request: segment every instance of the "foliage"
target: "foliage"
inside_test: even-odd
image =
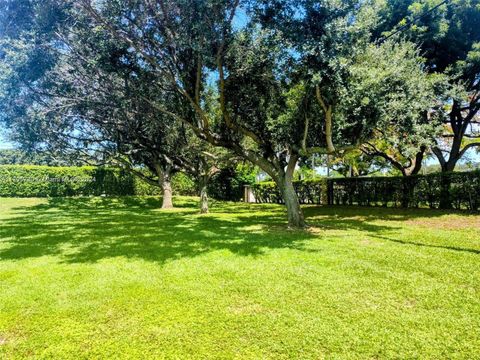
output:
[[[154,185],[161,183],[166,193],[170,193],[170,179],[174,172],[178,172],[188,157],[187,145],[189,135],[178,121],[153,110],[149,102],[161,98],[172,107],[178,107],[174,97],[153,87],[152,80],[141,66],[135,66],[126,46],[90,27],[90,20],[79,13],[72,2],[43,1],[28,1],[30,11],[25,13],[25,21],[14,20],[16,29],[12,35],[2,37],[4,54],[5,71],[0,71],[4,78],[2,82],[8,90],[0,100],[5,122],[12,128],[11,135],[25,147],[46,148],[97,165],[121,166],[133,172],[139,167],[144,168],[137,175]],[[47,64],[39,64],[37,69],[24,65],[33,60],[40,48],[50,60]],[[6,9],[11,12],[19,2],[13,1]],[[34,79],[25,85],[22,76]],[[8,27],[8,19],[0,27]],[[166,199],[166,207],[171,205]],[[63,14],[57,17],[56,12]]]
[[[161,201],[151,198],[78,198],[72,199],[0,199],[0,309],[0,357],[14,360],[27,358],[82,359],[100,358],[131,359],[145,358],[232,359],[346,359],[399,358],[406,359],[477,358],[480,351],[480,340],[475,329],[480,328],[479,268],[480,240],[478,233],[480,216],[414,209],[342,208],[309,207],[304,211],[311,231],[286,231],[284,209],[279,205],[216,203],[209,215],[198,215],[197,199],[176,198],[175,203],[183,206],[175,211],[159,212]]]
[[[468,149],[480,146],[479,135],[474,124],[479,122],[476,119],[480,106],[480,98],[478,94],[480,87],[478,80],[480,73],[480,29],[478,25],[480,21],[480,8],[476,0],[454,0],[450,1],[418,0],[389,0],[376,2],[378,20],[372,33],[374,39],[384,39],[387,35],[394,39],[400,35],[419,45],[428,71],[435,74],[448,74],[452,88],[450,97],[445,103],[442,119],[445,126],[441,135],[433,149],[442,167],[442,171],[447,172],[454,170],[458,162],[465,154]]]
[[[197,195],[197,188],[196,184],[191,177],[186,174],[182,172],[179,172],[174,174],[171,178],[171,185],[173,194],[177,195],[188,196],[193,196]],[[158,196],[163,196],[163,189],[159,186],[155,186],[141,179],[136,176],[133,176],[134,180],[134,190],[133,194],[126,194],[128,195],[151,196],[153,195]]]
[[[129,175],[122,172],[106,169],[90,167],[62,167],[30,166],[0,166],[0,195],[4,197],[54,197],[88,195],[100,195],[104,194],[113,195],[125,195],[134,193],[134,187],[133,178]]]
[[[444,74],[425,74],[424,59],[419,57],[419,50],[415,44],[406,42],[394,43],[387,41],[380,46],[373,47],[362,55],[363,61],[353,72],[362,79],[359,86],[366,87],[361,92],[365,96],[359,101],[380,101],[385,103],[376,107],[381,110],[380,121],[374,126],[371,138],[364,142],[362,150],[367,156],[379,158],[387,162],[405,175],[415,175],[420,171],[426,150],[433,145],[442,132],[442,124],[449,88],[448,81],[449,77]],[[389,83],[390,89],[385,87],[384,82]],[[387,94],[381,95],[386,90]],[[422,77],[422,81],[417,80]]]
[[[190,176],[182,172],[178,172],[172,176],[172,189],[174,194],[186,196],[193,196],[198,195],[197,187],[195,182]]]
[[[302,164],[304,165],[297,167],[299,168],[295,170],[294,175],[294,180],[305,180],[316,179],[320,177],[317,173],[316,170],[311,168],[309,164]]]
[[[230,167],[222,169],[214,175],[209,183],[208,188],[209,193],[214,199],[229,201],[238,201],[242,199],[244,194],[244,187],[247,185],[251,185],[255,183],[255,169],[251,166],[239,164],[235,167]]]
[[[378,173],[382,170],[388,168],[388,164],[380,158],[376,158],[367,153],[364,153],[360,150],[353,150],[346,153],[341,156],[331,157],[328,165],[332,167],[335,173],[345,177],[352,176],[366,176]]]

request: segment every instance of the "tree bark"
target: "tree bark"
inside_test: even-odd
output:
[[[291,228],[305,228],[306,226],[303,212],[300,206],[299,200],[293,185],[293,175],[298,158],[298,157],[291,155],[286,171],[284,171],[281,168],[280,174],[277,178],[276,182],[284,199],[287,212],[288,222],[288,226]]]
[[[417,153],[412,161],[412,162],[411,166],[407,169],[406,176],[417,175],[420,171],[422,167],[422,165],[426,150],[427,150],[426,146],[421,146],[420,150]]]
[[[285,203],[287,211],[288,221],[288,226],[291,228],[303,228],[306,226],[304,218],[304,215],[299,203],[298,197],[296,193],[291,179],[282,179],[280,186],[281,190]]]
[[[442,172],[441,175],[441,182],[440,187],[441,185],[440,194],[440,199],[439,208],[442,209],[451,209],[452,207],[452,200],[450,194],[451,183],[451,179],[448,172]]]
[[[462,111],[458,103],[454,101],[452,108],[449,121],[453,134],[452,142],[448,154],[448,159],[438,146],[432,149],[440,162],[442,173],[446,173],[453,172],[458,162],[472,145],[468,145],[462,148],[462,144],[463,140],[466,135],[466,131],[477,111],[470,110],[466,116],[462,116]],[[446,180],[446,184],[450,182],[450,180]]]
[[[173,201],[171,181],[171,168],[168,166],[163,169],[159,171],[159,180],[163,195],[162,198],[162,209],[172,209],[173,207]]]
[[[208,193],[207,189],[208,179],[206,176],[202,176],[200,180],[200,212],[201,214],[205,214],[209,212],[208,199]]]

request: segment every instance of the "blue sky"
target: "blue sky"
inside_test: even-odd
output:
[[[5,137],[5,136],[4,132],[0,126],[0,149],[5,149],[12,148],[13,146],[10,142],[9,143]]]

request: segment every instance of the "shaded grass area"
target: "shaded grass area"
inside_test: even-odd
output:
[[[270,358],[274,359],[291,358],[313,359],[324,358],[479,358],[480,347],[480,216],[427,210],[406,210],[375,208],[306,207],[305,212],[310,229],[306,231],[287,231],[283,208],[276,205],[214,203],[211,215],[197,215],[195,198],[176,198],[177,209],[162,212],[156,198],[79,198],[75,199],[0,199],[0,357],[15,358]]]

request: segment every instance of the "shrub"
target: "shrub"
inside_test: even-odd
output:
[[[189,176],[184,173],[179,172],[175,174],[172,178],[172,185],[173,193],[186,196],[195,196],[198,194],[197,187],[196,183]]]
[[[86,195],[97,195],[102,193],[103,188],[107,187],[112,185],[112,178],[108,179],[106,184],[100,187],[97,178],[103,178],[107,177],[106,172],[102,171],[96,173],[94,168],[90,167],[56,167],[24,165],[0,166],[0,195],[11,197],[48,197],[63,196]]]

